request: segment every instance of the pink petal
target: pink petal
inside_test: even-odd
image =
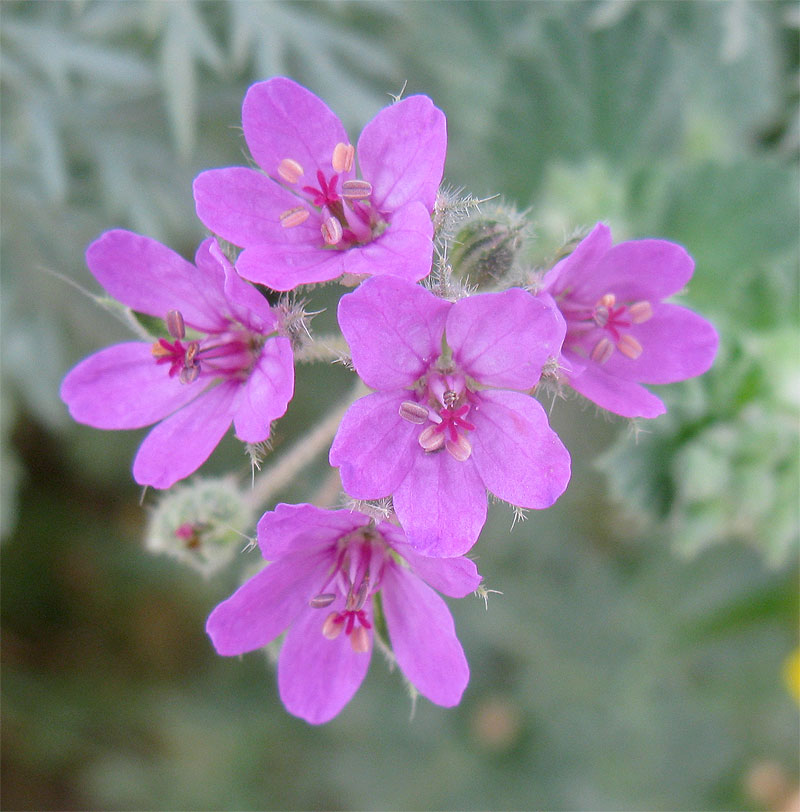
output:
[[[223,382],[213,387],[189,404],[158,424],[147,436],[138,450],[133,467],[134,478],[139,484],[152,486],[156,488],[168,488],[177,481],[193,473],[208,458],[231,424],[233,403],[239,386],[238,382]]]
[[[433,249],[433,225],[429,213],[421,203],[411,202],[395,212],[390,225],[380,237],[362,246],[352,248],[343,252],[344,267],[347,273],[355,275],[389,275],[399,277],[410,282],[418,281],[429,275],[432,267]]]
[[[211,295],[208,299],[201,292],[199,282],[203,277],[193,265],[156,240],[124,230],[113,230],[105,233],[90,245],[86,253],[88,267],[109,295],[136,311],[164,319],[169,310],[180,310],[186,324],[204,332],[221,329],[225,322],[217,307],[218,296]],[[220,268],[218,286],[221,291],[224,276]]]
[[[271,561],[287,554],[298,553],[326,546],[334,547],[337,540],[369,522],[368,517],[356,511],[340,510],[327,510],[308,504],[280,504],[276,506],[274,510],[263,514],[257,525],[258,542],[263,556]]]
[[[539,402],[529,396],[517,392],[485,391],[479,393],[480,404],[469,413],[476,430],[470,433],[473,460],[486,488],[501,499],[521,507],[539,509],[551,506],[564,491],[570,479],[570,457],[557,435],[549,426],[546,415]]]
[[[399,408],[407,393],[402,389],[386,392],[377,392],[357,400],[344,415],[330,450],[329,461],[332,466],[339,467],[343,488],[351,496],[358,499],[373,499],[389,496],[406,475],[419,449],[417,438],[420,427],[399,417]]]
[[[446,122],[444,114],[436,108],[427,96],[418,95],[407,98],[382,110],[364,129],[358,142],[357,153],[362,176],[373,185],[372,201],[380,211],[393,211],[410,201],[420,201],[431,213],[443,174],[447,141]]]
[[[216,241],[212,241],[210,248],[210,256],[224,268],[225,279],[224,286],[224,294],[227,301],[228,309],[235,320],[256,333],[267,334],[276,329],[277,320],[266,298],[255,288],[243,280],[235,270],[233,266],[217,245]]]
[[[663,384],[684,380],[702,374],[710,368],[718,347],[718,335],[713,326],[704,318],[681,306],[670,304],[662,304],[657,307],[649,320],[625,330],[639,341],[642,347],[641,355],[635,360],[628,358],[618,351],[600,368],[608,375],[654,384]]]
[[[401,528],[387,522],[383,522],[378,525],[378,529],[390,545],[409,565],[414,574],[436,590],[452,597],[460,598],[475,591],[478,587],[482,579],[473,561],[464,557],[442,558],[425,556],[421,555],[406,542],[405,534]]]
[[[322,247],[320,239],[314,242],[304,243],[254,245],[244,250],[237,259],[236,269],[245,278],[265,285],[276,291],[288,291],[305,284],[313,284],[339,278],[346,270],[345,260],[348,252],[343,250],[327,250]]]
[[[286,629],[308,606],[308,602],[324,580],[326,568],[331,564],[329,553],[303,552],[286,556],[265,567],[213,610],[206,623],[206,629],[218,654],[228,656],[241,654],[265,646]]]
[[[414,465],[394,492],[393,501],[395,510],[411,546],[422,555],[437,557],[451,557],[463,555],[474,545],[485,522],[487,507],[485,488],[471,459],[464,462],[457,461],[446,451],[427,453],[420,451],[413,456]]]
[[[151,345],[141,342],[129,342],[107,348],[83,360],[67,374],[61,386],[60,394],[75,421],[102,429],[130,429],[139,428],[156,422],[200,395],[203,390],[203,382],[182,385],[177,378],[169,378],[168,367],[157,364],[151,353]]]
[[[469,679],[469,668],[462,648],[456,636],[453,620],[447,605],[432,589],[409,571],[395,565],[387,567],[383,579],[382,590],[383,608],[393,651],[402,671],[420,693],[434,703],[447,707],[458,704]]]
[[[539,380],[543,366],[548,359],[559,355],[566,328],[564,321],[558,310],[545,301],[517,288],[498,293],[485,293],[462,299],[455,303],[447,317],[446,336],[455,358],[465,372],[484,385],[524,390],[531,389]]]
[[[280,214],[303,203],[296,195],[280,186],[261,172],[243,167],[232,167],[204,171],[193,182],[193,191],[198,218],[214,233],[239,246],[274,244],[278,246],[320,239],[319,229],[320,219],[313,214],[304,224],[290,228],[282,227]]]
[[[542,289],[556,296],[567,290],[571,290],[575,284],[580,284],[587,276],[591,277],[592,270],[599,261],[612,248],[612,238],[610,228],[602,223],[598,223],[586,237],[580,241],[573,251],[566,257],[558,262],[544,277],[542,281]]]
[[[288,404],[292,397],[294,388],[293,354],[290,341],[284,337],[275,337],[267,340],[256,365],[248,379],[239,389],[239,393],[234,408],[234,424],[237,437],[245,442],[256,443],[268,439],[271,422],[285,414]]]
[[[253,85],[247,90],[242,109],[242,120],[245,138],[249,149],[256,162],[273,178],[278,178],[278,166],[283,159],[291,159],[299,163],[304,171],[295,186],[317,185],[316,171],[321,170],[328,176],[333,173],[331,161],[337,143],[349,143],[345,129],[338,118],[323,101],[310,91],[288,78],[276,77]],[[350,177],[353,173],[345,173],[339,177]]]
[[[441,352],[441,341],[446,317],[451,305],[419,286],[397,278],[385,276],[368,279],[355,291],[342,297],[338,309],[339,325],[351,349],[354,366],[365,383],[372,388],[383,389],[408,386],[423,374],[431,363]]]
[[[324,637],[321,630],[328,609],[319,610],[309,609],[301,614],[288,632],[280,654],[278,669],[278,685],[281,698],[288,711],[312,724],[321,724],[335,717],[350,700],[362,682],[369,667],[372,645],[372,631],[368,630],[371,648],[365,653],[353,652],[349,638],[344,632],[332,641]],[[369,601],[364,608],[368,611],[370,607]]]
[[[609,374],[598,364],[589,364],[581,374],[568,377],[569,385],[576,391],[602,408],[625,417],[636,417],[653,418],[665,413],[666,409],[662,401],[637,382]]]

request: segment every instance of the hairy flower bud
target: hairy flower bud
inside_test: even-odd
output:
[[[521,223],[510,217],[504,217],[500,211],[497,216],[472,220],[462,227],[455,237],[450,255],[450,260],[455,276],[481,289],[494,287],[506,277],[513,268],[517,257],[523,244],[523,228]]]
[[[252,527],[253,514],[232,478],[200,479],[177,486],[165,493],[151,513],[146,536],[146,548],[153,553],[165,553],[197,570],[207,577],[222,569],[243,546],[243,538],[238,531]]]

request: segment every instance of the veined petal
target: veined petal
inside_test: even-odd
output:
[[[393,651],[402,671],[420,693],[434,703],[447,707],[457,705],[469,680],[469,668],[462,648],[456,636],[453,620],[447,605],[433,590],[410,572],[397,566],[390,566],[385,570],[382,587],[383,608]]]
[[[265,285],[277,291],[293,290],[300,285],[328,281],[337,278],[346,272],[345,259],[347,252],[340,250],[326,250],[321,246],[318,232],[314,241],[306,243],[255,245],[244,250],[237,259],[236,269],[245,278]]]
[[[66,375],[61,385],[60,396],[69,408],[71,416],[78,422],[102,429],[132,429],[150,425],[175,411],[202,393],[203,383],[182,385],[176,378],[170,378],[165,367],[156,363],[151,352],[151,345],[141,342],[129,342],[109,347],[84,359]]]
[[[259,521],[257,528],[258,541],[263,557],[273,560],[285,555],[334,545],[338,539],[369,523],[369,518],[362,513],[346,510],[326,510],[310,504],[281,504],[277,505],[273,511],[266,512]]]
[[[231,424],[233,404],[239,385],[236,381],[227,381],[212,387],[192,402],[158,424],[147,436],[138,450],[133,467],[134,478],[139,484],[152,486],[156,488],[167,488],[179,480],[193,473],[208,458]]]
[[[328,553],[316,551],[310,553],[306,551],[287,555],[265,567],[213,610],[206,623],[206,630],[219,654],[228,656],[241,654],[265,646],[286,629],[305,608],[325,574],[325,570],[331,561]]]
[[[358,499],[382,498],[391,494],[407,474],[419,449],[416,439],[420,428],[399,416],[400,405],[407,394],[404,389],[370,394],[354,402],[345,414],[332,444],[329,457],[330,465],[339,468],[344,490],[351,496]]]
[[[238,246],[247,246],[265,244],[283,247],[298,242],[309,242],[319,239],[319,216],[311,216],[306,222],[292,228],[284,228],[281,223],[280,214],[302,203],[298,197],[258,171],[243,167],[232,167],[203,171],[193,182],[193,193],[198,217],[211,231]]]
[[[355,275],[392,275],[413,283],[429,275],[432,267],[433,249],[433,226],[430,215],[421,202],[411,202],[395,212],[390,225],[380,237],[361,246],[351,248],[343,252],[344,267],[347,273]]]
[[[207,298],[199,291],[202,274],[189,262],[167,247],[155,240],[126,230],[117,229],[105,233],[90,245],[86,253],[87,265],[99,282],[111,296],[136,311],[164,319],[169,310],[180,310],[186,324],[201,331],[210,332],[223,328],[225,324],[224,315],[219,312],[214,295]],[[221,288],[223,276],[220,270],[219,288]]]
[[[564,319],[556,308],[543,299],[538,299],[522,289],[513,288],[500,293],[485,293],[462,299],[455,303],[447,316],[446,329],[447,341],[462,369],[482,384],[524,390],[532,388],[538,381],[547,358],[558,356],[566,329]]]
[[[372,647],[372,630],[367,630],[370,643],[369,651],[362,653],[353,652],[348,636],[343,633],[333,640],[325,638],[321,631],[326,612],[309,608],[301,613],[288,632],[280,654],[278,666],[278,683],[280,696],[287,710],[313,724],[321,724],[335,717],[350,700],[362,682],[368,670]],[[370,608],[369,601],[364,607],[367,612]]]
[[[581,374],[568,376],[568,383],[574,390],[606,410],[625,417],[636,417],[653,418],[665,413],[666,409],[662,401],[638,383],[606,372],[602,367],[596,364],[588,364]]]
[[[411,201],[420,200],[430,213],[433,208],[437,191],[443,175],[447,141],[446,118],[427,96],[416,95],[382,109],[364,129],[358,141],[357,153],[362,176],[373,185],[372,201],[380,211],[393,211]]]
[[[422,555],[438,557],[451,557],[463,555],[474,545],[485,522],[487,507],[485,488],[471,459],[461,463],[445,451],[426,453],[420,450],[413,455],[413,466],[394,492],[393,505],[410,544]]]
[[[534,398],[517,392],[499,391],[484,391],[477,394],[480,401],[469,414],[476,429],[469,435],[472,442],[472,459],[485,487],[501,499],[521,507],[539,509],[551,506],[564,491],[570,479],[570,456],[556,433],[550,428],[543,408]]]
[[[440,558],[421,555],[407,543],[405,535],[401,528],[387,522],[380,522],[378,529],[390,545],[408,564],[414,574],[436,590],[451,597],[461,598],[475,591],[481,583],[482,578],[472,560],[464,557]]]
[[[381,276],[367,280],[355,291],[342,297],[338,309],[339,325],[350,347],[354,366],[365,383],[372,388],[385,389],[408,386],[421,376],[441,351],[441,342],[447,311],[452,306],[418,285],[391,276]]]
[[[684,380],[702,374],[710,368],[718,347],[718,335],[713,326],[701,316],[681,306],[662,303],[656,307],[652,318],[643,323],[635,325],[625,331],[636,338],[642,347],[641,355],[635,360],[626,357],[623,353],[615,352],[602,368],[606,374],[652,384],[663,384]]]
[[[264,345],[255,367],[251,371],[248,379],[240,388],[234,408],[234,424],[237,438],[249,443],[256,443],[265,440],[270,435],[270,422],[284,415],[292,397],[294,388],[294,375],[293,356],[290,339],[281,336],[268,339]]]
[[[304,87],[285,77],[276,77],[253,85],[247,90],[242,109],[242,124],[247,145],[254,159],[271,177],[278,178],[278,167],[282,160],[289,159],[297,161],[304,171],[297,181],[298,188],[311,184],[316,185],[316,171],[320,170],[329,174],[332,168],[331,161],[336,143],[348,143],[348,137],[340,120],[320,98]],[[350,177],[353,173],[345,173],[344,177]]]

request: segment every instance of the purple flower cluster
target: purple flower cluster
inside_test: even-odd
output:
[[[193,265],[151,238],[120,230],[106,232],[87,249],[87,266],[110,296],[163,325],[149,340],[115,345],[83,360],[65,377],[60,393],[75,420],[102,429],[152,428],[137,453],[132,472],[138,483],[164,489],[200,468],[232,424],[239,439],[251,445],[265,441],[293,397],[294,355],[285,309],[272,307],[250,280],[279,292],[340,278],[359,287],[340,298],[337,318],[356,372],[372,392],[354,402],[341,420],[329,454],[347,496],[361,502],[361,510],[328,510],[308,504],[280,504],[257,523],[260,551],[269,564],[211,612],[206,628],[218,653],[232,656],[263,647],[285,632],[277,669],[280,697],[289,711],[315,724],[330,720],[348,703],[366,674],[376,638],[388,649],[413,687],[435,704],[458,704],[470,674],[449,610],[436,591],[458,598],[480,589],[481,577],[466,555],[478,539],[487,517],[487,492],[519,508],[547,509],[563,493],[570,479],[570,457],[533,394],[545,372],[607,410],[628,417],[656,417],[665,406],[642,385],[681,381],[708,370],[716,351],[717,335],[708,321],[664,299],[682,289],[693,273],[693,261],[681,247],[659,239],[612,244],[609,229],[601,223],[535,285],[498,284],[492,293],[420,284],[434,267],[434,216],[446,153],[446,118],[426,96],[413,96],[381,110],[353,146],[339,120],[317,96],[287,78],[275,78],[250,87],[243,104],[243,135],[259,169],[234,167],[203,171],[193,185],[198,218],[216,235],[200,244]],[[365,503],[391,496],[392,514]],[[237,248],[234,265],[224,254],[217,237]]]

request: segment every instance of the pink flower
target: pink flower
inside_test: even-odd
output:
[[[195,471],[209,456],[233,421],[238,439],[253,444],[268,438],[271,421],[283,415],[294,390],[293,356],[289,339],[275,335],[277,320],[264,297],[239,278],[212,238],[199,245],[194,266],[157,241],[122,229],[104,233],[87,250],[87,265],[109,294],[135,311],[164,319],[169,336],[152,343],[132,342],[112,346],[85,359],[65,376],[60,393],[75,420],[100,429],[134,429],[158,423],[140,446],[132,470],[138,483],[164,489]]]
[[[665,412],[664,403],[640,384],[663,384],[679,381],[702,374],[711,366],[717,350],[718,335],[710,323],[690,310],[661,300],[681,290],[692,276],[695,263],[681,246],[664,240],[650,239],[624,242],[612,247],[610,228],[598,223],[571,254],[556,264],[543,278],[542,293],[548,300],[552,297],[568,324],[562,354],[565,381],[575,390],[606,410],[628,417],[655,417]]]
[[[279,694],[288,711],[315,725],[331,720],[349,702],[367,673],[372,648],[376,608],[374,601],[379,598],[394,655],[405,675],[421,694],[442,707],[457,705],[469,679],[469,670],[447,606],[431,587],[453,597],[463,597],[478,588],[481,578],[472,562],[465,558],[427,559],[410,548],[401,529],[387,522],[376,523],[360,512],[324,510],[308,504],[295,505],[279,504],[274,511],[264,514],[258,525],[258,540],[263,557],[274,562],[253,577],[211,612],[205,627],[219,655],[238,655],[264,646],[288,628],[278,663]]]
[[[242,119],[245,138],[251,154],[264,172],[238,166],[201,172],[193,184],[198,217],[216,234],[245,249],[237,261],[237,270],[245,277],[278,290],[292,290],[295,286],[334,279],[344,274],[391,274],[418,281],[430,272],[432,257],[432,212],[444,165],[446,146],[445,115],[425,96],[412,96],[383,110],[364,128],[356,148],[351,144],[340,120],[317,96],[288,78],[278,77],[250,86],[243,104]],[[356,175],[356,161],[362,177]]]
[[[394,507],[411,545],[426,555],[450,556],[463,554],[474,544],[486,519],[486,489],[509,503],[527,508],[548,508],[564,490],[569,480],[570,456],[549,425],[541,405],[526,393],[536,385],[547,358],[557,356],[566,327],[557,310],[520,289],[476,295],[453,303],[442,300],[420,286],[392,277],[375,277],[339,301],[339,324],[349,343],[355,368],[366,384],[377,391],[355,402],[344,416],[330,452],[330,464],[339,467],[344,490],[357,499],[377,499],[393,494]]]

